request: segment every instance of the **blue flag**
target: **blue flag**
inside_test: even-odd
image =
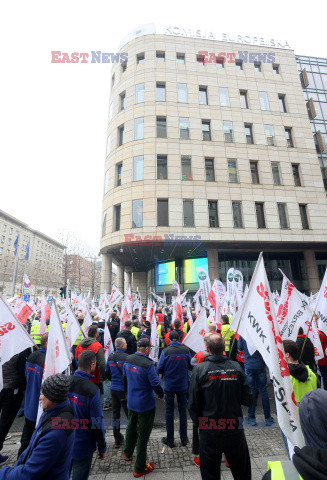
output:
[[[18,246],[19,235],[18,235],[14,243],[14,256],[18,255],[17,254],[17,250]]]
[[[25,260],[26,262],[29,258],[30,242],[30,241],[29,239],[25,249],[26,251]]]

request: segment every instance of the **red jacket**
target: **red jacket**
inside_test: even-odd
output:
[[[102,348],[103,348],[101,344],[97,341],[92,343],[87,347],[83,348],[80,343],[76,348],[75,353],[77,360],[79,356],[84,350],[89,350],[94,351],[95,355]],[[96,363],[96,367],[93,375],[90,380],[93,384],[99,385],[100,381],[100,377],[98,365]]]
[[[180,337],[178,341],[181,343],[182,343],[187,334],[180,329],[177,329],[179,330],[175,330],[178,332]],[[174,329],[170,328],[164,338],[165,340],[166,345],[168,346],[171,341],[169,338],[169,334],[173,331],[176,329]]]
[[[157,320],[157,322],[161,325],[162,329],[162,332],[165,333],[164,315],[163,313],[156,313],[155,316]]]
[[[318,365],[327,365],[327,356],[326,352],[327,346],[327,337],[324,333],[319,330],[319,336],[324,354],[324,358],[319,360],[318,361]]]

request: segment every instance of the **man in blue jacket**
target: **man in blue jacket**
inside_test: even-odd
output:
[[[98,447],[99,459],[104,460],[106,449],[105,433],[99,388],[93,383],[90,380],[96,367],[96,354],[90,350],[85,350],[78,356],[78,369],[71,378],[71,383],[68,398],[74,410],[75,417],[77,421],[76,435],[73,449],[71,469],[73,471],[72,480],[87,480],[90,472],[93,455]]]
[[[157,368],[157,373],[162,374],[164,382],[165,402],[165,413],[167,436],[162,438],[162,442],[170,447],[175,447],[174,438],[174,398],[176,394],[179,413],[180,429],[180,437],[182,446],[186,446],[188,442],[187,433],[187,413],[186,408],[188,396],[188,371],[192,370],[190,350],[179,342],[179,333],[173,330],[169,335],[170,344],[162,351]]]
[[[164,392],[161,386],[159,378],[155,370],[154,362],[148,357],[150,352],[151,344],[147,338],[139,339],[137,353],[128,356],[123,368],[124,377],[127,382],[127,393],[128,423],[123,454],[124,461],[131,461],[135,448],[137,449],[133,475],[137,478],[149,473],[154,469],[154,464],[146,461],[147,449],[148,442],[153,426],[155,414],[155,401],[154,390],[160,398],[164,398]]]
[[[106,366],[106,374],[108,379],[111,380],[111,400],[112,410],[113,432],[115,440],[115,448],[119,448],[123,443],[124,437],[120,432],[120,412],[122,407],[125,413],[126,417],[128,417],[128,413],[126,401],[125,387],[123,377],[123,367],[128,355],[126,352],[127,346],[126,340],[119,336],[115,341],[115,345],[116,351],[109,355]]]
[[[257,350],[251,356],[248,349],[246,341],[240,336],[237,345],[239,350],[244,352],[244,363],[247,380],[253,396],[253,403],[249,406],[247,422],[248,423],[253,426],[257,425],[255,414],[255,410],[257,403],[258,395],[260,390],[265,418],[265,422],[266,426],[270,426],[275,422],[271,415],[269,397],[267,389],[267,383],[266,366],[261,355]]]
[[[24,450],[28,447],[29,443],[35,429],[38,410],[40,393],[44,367],[48,338],[48,333],[41,336],[40,343],[41,341],[40,348],[32,353],[27,359],[25,369],[26,382],[25,403],[24,407],[25,421],[21,438],[21,445],[18,454],[18,458]]]
[[[70,377],[62,374],[56,374],[47,378],[42,385],[40,398],[43,409],[43,413],[32,436],[29,446],[22,454],[19,458],[14,467],[5,467],[0,470],[0,480],[69,480],[69,467],[71,462],[73,446],[75,437],[73,428],[74,412],[67,398],[70,384]]]

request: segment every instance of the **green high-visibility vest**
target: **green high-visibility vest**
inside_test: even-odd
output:
[[[138,340],[138,336],[137,335],[140,329],[139,327],[133,326],[131,329],[132,334],[135,336],[136,340]]]
[[[75,346],[79,345],[79,344],[81,341],[83,337],[83,336],[82,332],[80,332],[75,342],[74,341],[74,345],[77,345]]]
[[[268,471],[271,471],[271,480],[304,480],[299,474],[291,461],[282,461],[284,462],[276,461],[268,462]]]
[[[40,344],[40,339],[41,335],[39,333],[40,326],[40,322],[37,323],[31,326],[30,335],[32,339],[33,339],[36,344]]]
[[[306,367],[308,370],[308,374],[309,374],[308,378],[306,382],[301,382],[291,375],[291,379],[293,387],[296,403],[300,403],[304,395],[308,392],[312,390],[317,388],[317,378],[314,372],[306,365]]]
[[[222,324],[221,327],[221,334],[224,339],[225,343],[225,351],[226,353],[229,352],[230,348],[231,339],[234,334],[235,336],[235,332],[230,329],[230,325],[228,324]]]

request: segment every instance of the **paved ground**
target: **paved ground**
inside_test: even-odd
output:
[[[148,450],[148,459],[155,463],[155,471],[149,476],[149,480],[167,480],[172,478],[176,480],[201,480],[199,469],[194,465],[191,445],[182,448],[175,435],[177,447],[173,449],[167,447],[163,454],[161,439],[166,433],[164,426],[164,407],[163,402],[157,401],[157,409],[155,425],[150,440]],[[249,447],[252,465],[252,480],[261,480],[263,475],[266,471],[268,460],[286,459],[285,452],[280,434],[279,428],[275,426],[269,427],[264,427],[264,418],[262,414],[262,409],[259,405],[257,417],[259,426],[254,428],[246,426],[245,431]],[[122,458],[122,449],[114,449],[112,430],[107,431],[108,454],[104,461],[94,458],[90,480],[132,480],[133,464],[125,462]],[[11,431],[12,439],[6,442],[2,453],[10,456],[10,466],[16,459],[23,422],[23,419],[16,419]],[[233,477],[223,461],[221,467],[222,471],[221,480],[232,480]],[[189,424],[189,437],[191,440],[192,430],[191,421]],[[111,411],[105,413],[106,418],[111,418]],[[271,402],[274,416],[276,421],[273,402]],[[178,432],[178,426],[176,422],[175,432]],[[269,386],[270,395],[272,393]],[[177,411],[175,417],[177,418]]]

